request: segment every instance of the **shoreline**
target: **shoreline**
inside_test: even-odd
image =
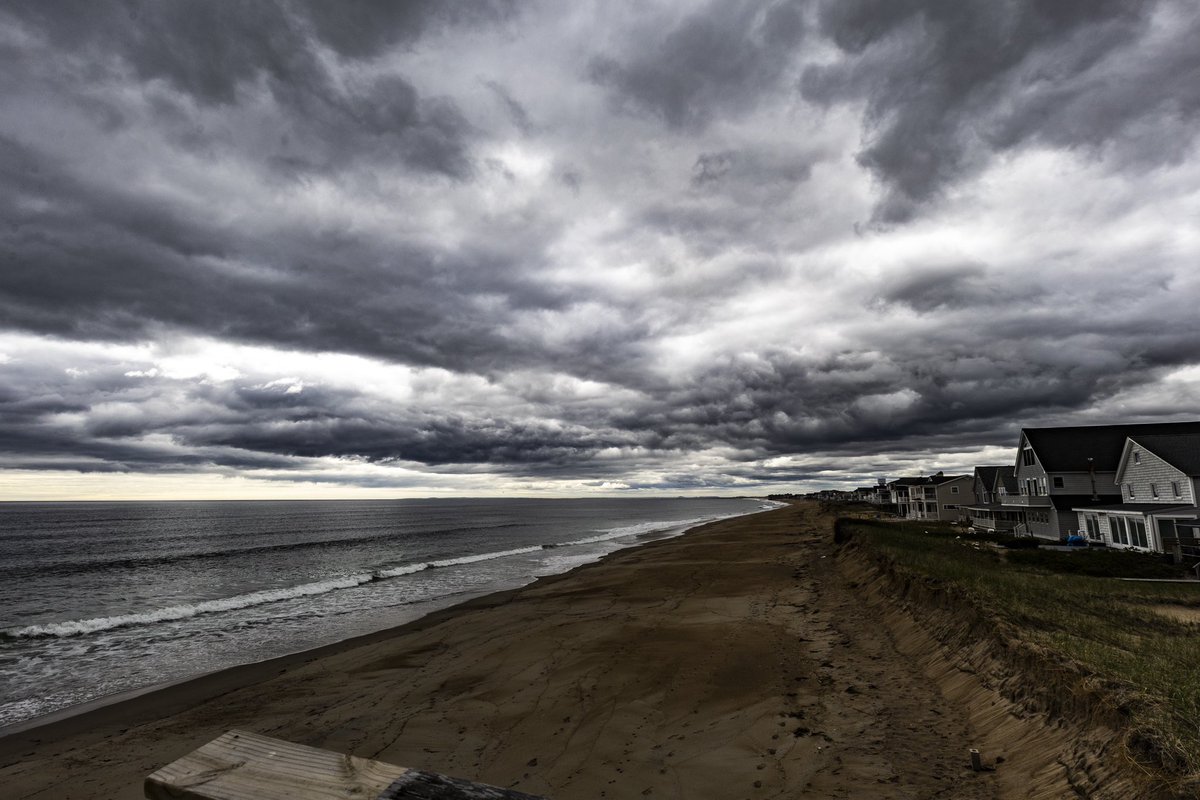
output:
[[[784,504],[770,509],[761,509],[705,522],[685,529],[679,533],[625,546],[562,572],[537,577],[513,587],[470,593],[465,598],[453,593],[429,602],[433,607],[404,622],[372,632],[269,658],[230,666],[173,681],[107,695],[0,727],[0,767],[8,764],[14,753],[91,731],[97,724],[112,727],[131,726],[150,719],[178,712],[221,695],[259,682],[297,666],[449,622],[459,615],[508,603],[524,590],[556,583],[589,568],[594,568],[620,554],[673,541],[722,522],[776,512],[788,506]]]
[[[798,504],[693,526],[686,534],[616,551],[601,559],[511,590],[480,596],[395,628],[284,658],[225,670],[6,738],[0,781],[13,800],[141,800],[145,776],[233,728],[294,743],[562,800],[600,800],[638,796],[661,800],[855,797],[864,800],[935,796],[969,800],[1064,796],[1066,785],[1054,777],[1056,731],[1039,719],[1008,716],[998,695],[982,688],[963,698],[958,673],[931,673],[928,655],[942,652],[903,625],[894,602],[873,607],[832,540],[832,517],[815,504]],[[964,748],[979,744],[998,771],[972,772]]]

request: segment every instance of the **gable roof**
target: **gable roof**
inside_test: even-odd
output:
[[[887,486],[904,486],[920,484],[926,481],[928,479],[917,477],[901,477],[888,482]]]
[[[1182,433],[1173,435],[1163,434],[1131,434],[1129,439],[1190,477],[1200,476],[1200,433]]]
[[[976,476],[990,492],[996,488],[998,473],[1006,469],[1011,473],[1013,467],[1005,465],[990,465],[986,466],[976,466],[974,471]]]
[[[1021,430],[1025,439],[1032,447],[1043,469],[1049,472],[1088,472],[1088,457],[1094,459],[1095,470],[1102,472],[1115,472],[1118,468],[1126,437],[1133,437],[1163,434],[1200,434],[1200,422],[1183,422],[1179,423],[1161,423],[1041,428],[1025,428]]]

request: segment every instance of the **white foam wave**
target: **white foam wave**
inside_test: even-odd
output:
[[[536,552],[542,549],[541,545],[531,546],[489,553],[478,554],[449,559],[430,561],[430,567],[445,567],[469,564],[509,556]]]
[[[556,544],[553,547],[562,547],[596,543],[621,538],[668,531],[674,529],[686,529],[721,518],[717,516],[706,516],[683,520],[647,522],[605,530],[594,536]]]
[[[235,610],[357,587],[370,582],[404,576],[430,569],[462,565],[522,554],[541,551],[540,545],[439,560],[401,565],[300,585],[256,592],[189,604],[179,604],[146,611],[112,616],[40,624],[8,629],[1,632],[9,638],[66,637],[100,632],[122,627],[178,621],[201,615]]]
[[[431,569],[465,565],[511,556],[540,552],[544,549],[583,545],[652,533],[675,531],[681,532],[694,526],[725,517],[715,515],[683,520],[646,522],[604,530],[593,536],[549,545],[537,545],[444,559],[385,567],[369,572],[358,573],[300,585],[260,591],[188,604],[180,604],[139,612],[94,618],[45,623],[0,630],[0,637],[15,638],[65,637],[101,632],[118,628],[184,620],[201,615],[231,611],[352,588],[375,581],[391,579]]]
[[[361,585],[376,579],[373,573],[363,573],[306,584],[262,591],[188,604],[179,604],[146,611],[120,615],[33,625],[8,630],[3,633],[14,638],[61,637],[99,632],[122,627],[183,620],[203,614],[234,610],[301,597],[317,595]]]

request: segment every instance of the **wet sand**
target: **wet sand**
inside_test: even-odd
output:
[[[6,798],[138,798],[147,773],[234,727],[323,748],[510,787],[560,800],[608,798],[975,798],[1040,796],[1020,775],[969,771],[966,749],[977,735],[964,702],[951,702],[884,617],[865,602],[833,556],[829,519],[807,504],[715,523],[680,537],[616,553],[598,563],[515,590],[481,598],[403,627],[292,657],[215,674],[0,740],[0,782]]]

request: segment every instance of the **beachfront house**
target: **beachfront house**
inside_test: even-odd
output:
[[[941,471],[933,475],[918,479],[907,487],[909,496],[905,518],[917,520],[958,521],[967,518],[963,506],[973,505],[975,498],[972,475],[945,476]]]
[[[923,483],[924,478],[906,477],[890,481],[886,484],[890,504],[894,505],[896,514],[901,517],[908,518],[911,510],[909,487]]]
[[[1014,468],[1018,494],[1005,496],[1000,503],[1002,510],[1016,515],[1021,521],[1012,532],[1053,540],[1060,540],[1079,528],[1078,513],[1080,509],[1119,504],[1123,501],[1116,477],[1126,440],[1129,436],[1200,434],[1200,422],[1131,425],[1083,426],[1021,429]]]
[[[1194,546],[1194,526],[1185,523],[1200,521],[1200,504],[1196,501],[1200,491],[1200,433],[1164,434],[1135,433],[1125,439],[1115,479],[1121,498],[1119,503],[1075,509],[1078,528],[1089,540],[1117,548],[1170,553],[1182,558],[1185,550]]]
[[[1003,508],[1003,499],[1018,493],[1014,467],[1010,465],[992,465],[975,467],[973,476],[974,502],[963,509],[974,530],[992,533],[998,532],[1005,533],[1012,532],[1023,520],[1020,512]]]

